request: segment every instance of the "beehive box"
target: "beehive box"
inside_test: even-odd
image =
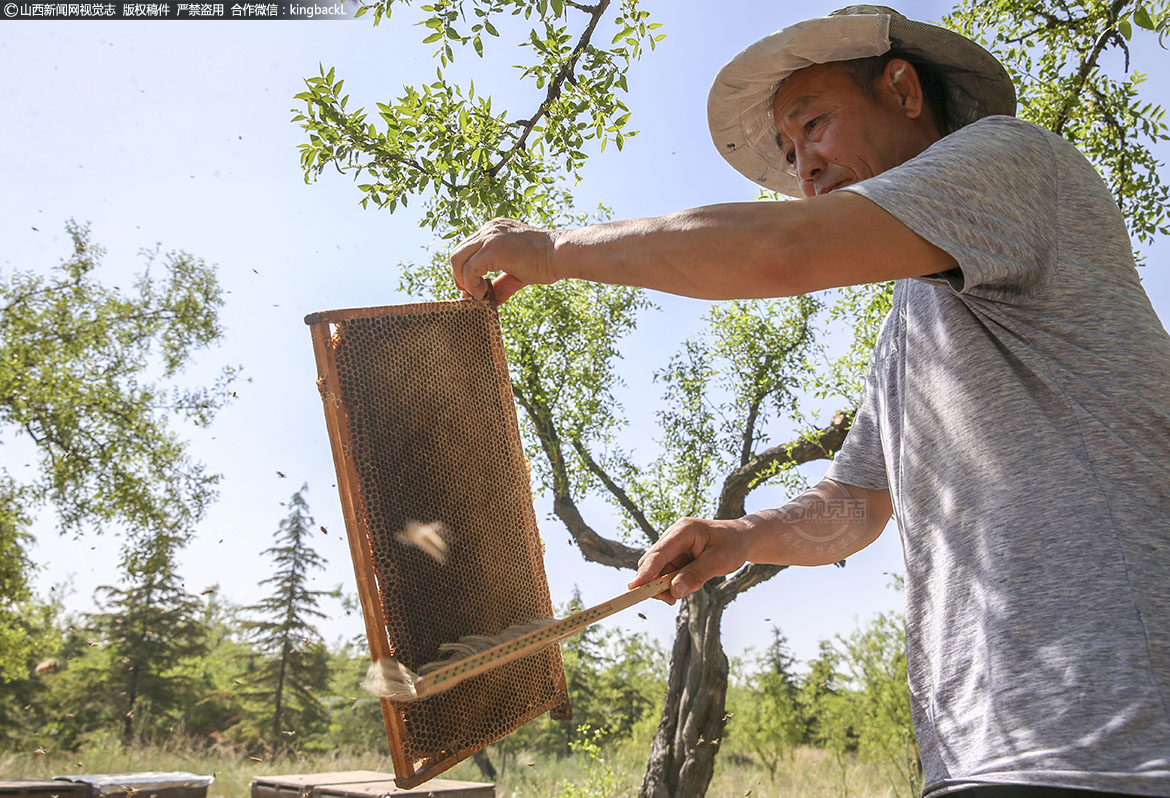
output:
[[[315,787],[326,785],[335,785],[359,782],[383,781],[392,778],[390,774],[374,771],[361,770],[327,773],[297,774],[254,777],[251,783],[251,798],[310,798]]]
[[[140,773],[84,774],[56,777],[57,783],[71,783],[86,789],[88,798],[163,798],[206,798],[207,789],[214,779],[210,776],[204,776],[186,772],[138,772]]]
[[[432,779],[421,785],[409,789],[397,787],[395,782],[390,780],[321,786],[314,789],[313,798],[380,798],[385,795],[404,796],[432,796],[436,798],[494,798],[495,794],[494,785],[444,779]]]
[[[69,783],[56,780],[18,779],[14,780],[0,780],[0,798],[88,798],[90,788],[86,785]]]

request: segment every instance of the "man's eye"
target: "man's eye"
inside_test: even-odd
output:
[[[794,150],[785,154],[785,160],[790,164],[795,164],[795,152]]]
[[[814,129],[817,125],[821,119],[821,117],[814,117],[805,123],[804,127],[806,131],[810,131]]]

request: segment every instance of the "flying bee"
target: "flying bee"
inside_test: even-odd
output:
[[[444,536],[448,534],[448,528],[440,522],[434,522],[427,524],[414,521],[408,521],[404,530],[397,533],[396,538],[401,542],[418,548],[442,565],[446,564],[448,557],[448,546]]]

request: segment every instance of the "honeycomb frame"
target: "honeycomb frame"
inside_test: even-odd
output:
[[[497,313],[488,302],[463,300],[328,311],[307,315],[340,497],[372,659],[393,656],[412,669],[442,657],[437,646],[470,634],[491,635],[508,626],[554,616]],[[546,712],[565,721],[571,717],[560,646],[555,646],[468,680],[446,692],[407,704],[382,699],[382,709],[397,783],[406,789],[417,786]],[[410,521],[442,524],[450,553],[446,565],[396,535]]]

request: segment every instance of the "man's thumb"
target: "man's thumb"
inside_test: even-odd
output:
[[[677,598],[682,598],[691,593],[703,584],[706,580],[696,566],[697,560],[681,569],[671,582],[671,594]]]

